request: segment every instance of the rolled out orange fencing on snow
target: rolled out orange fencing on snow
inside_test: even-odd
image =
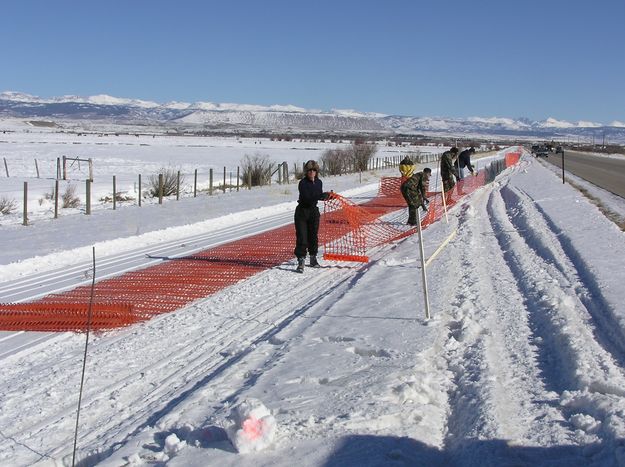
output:
[[[292,258],[295,241],[294,226],[288,225],[255,235],[184,257],[164,258],[161,264],[100,281],[95,284],[94,301],[91,307],[91,330],[98,331],[126,326],[149,319],[158,314],[174,311],[196,300],[204,298],[262,271],[282,264]],[[357,204],[335,193],[325,204],[320,227],[320,241],[324,246],[324,260],[368,262],[368,251],[373,248],[402,238],[415,233],[415,227],[406,225],[407,209],[400,192],[401,177],[386,177],[381,179],[378,195],[367,203]],[[86,331],[89,318],[91,286],[81,286],[72,290],[47,296],[30,303],[0,304],[0,331]],[[460,181],[446,195],[446,204],[448,208],[486,183],[483,171],[476,176],[470,176]],[[423,229],[440,218],[444,214],[441,192],[430,192],[428,196],[431,202],[422,223]],[[505,159],[507,167],[518,163],[521,153],[506,153]]]

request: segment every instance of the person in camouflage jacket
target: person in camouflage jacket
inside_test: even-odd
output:
[[[449,191],[455,186],[455,182],[459,177],[457,170],[454,164],[454,161],[458,154],[458,150],[457,147],[452,147],[449,151],[445,151],[442,155],[440,163],[440,169],[441,177],[443,184],[443,188],[445,192]]]
[[[407,224],[412,225],[417,225],[417,208],[420,207],[425,211],[428,203],[427,192],[431,170],[430,168],[425,168],[422,172],[414,173],[415,166],[409,158],[404,158],[400,163],[400,172],[402,176],[402,183],[400,189],[403,196],[408,206],[408,219]]]

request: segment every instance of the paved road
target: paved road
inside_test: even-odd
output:
[[[591,154],[565,150],[564,159],[564,166],[565,170],[619,196],[625,198],[625,156],[621,158],[596,156]],[[561,168],[562,158],[561,154],[551,154],[546,160]]]

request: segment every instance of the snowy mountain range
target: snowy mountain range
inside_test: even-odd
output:
[[[625,123],[616,121],[608,125],[586,121],[570,122],[549,118],[543,121],[532,121],[526,118],[476,117],[461,118],[400,116],[335,109],[328,111],[306,109],[290,105],[277,105],[267,106],[225,103],[197,102],[193,103],[169,102],[164,104],[148,101],[100,95],[86,97],[72,96],[45,98],[14,92],[1,92],[0,97],[0,117],[52,120],[56,122],[73,121],[127,125],[156,125],[168,128],[192,130],[262,131],[285,132],[335,132],[356,133],[454,135],[559,138],[568,137],[608,139],[612,142],[625,141]]]

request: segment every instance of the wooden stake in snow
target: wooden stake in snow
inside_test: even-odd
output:
[[[77,441],[79,422],[80,412],[86,365],[87,354],[88,348],[90,331],[92,320],[94,296],[95,278],[96,274],[95,251],[95,247],[92,247],[93,258],[92,273],[92,279],[90,299],[88,307],[86,339],[85,344],[82,369],[78,403],[75,430],[73,451],[72,462],[72,466],[74,466],[76,457]]]
[[[441,191],[443,207],[446,221],[447,225],[449,223],[448,218],[446,203],[446,194],[444,184],[444,182],[442,182]]]
[[[421,208],[417,208],[417,218],[418,234],[420,250],[421,264],[423,287],[424,292],[425,314],[425,318],[429,320],[430,316],[429,299],[427,282],[426,265],[425,258],[422,232],[421,221]]]

